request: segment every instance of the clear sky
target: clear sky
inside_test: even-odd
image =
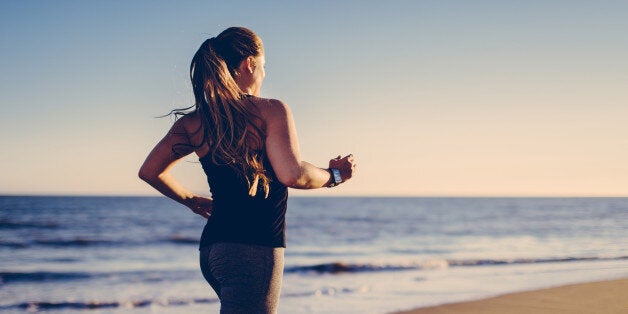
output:
[[[263,96],[285,100],[294,110],[303,158],[322,167],[337,154],[355,153],[359,171],[353,182],[332,190],[295,191],[294,195],[541,196],[628,196],[628,1],[181,1],[0,1],[0,124],[1,164],[0,194],[156,194],[137,178],[137,170],[152,147],[165,134],[173,120],[153,118],[174,108],[191,106],[192,98],[187,70],[192,56],[202,41],[233,25],[249,26],[265,41],[267,78],[262,89]],[[207,194],[207,184],[196,158],[189,157],[173,171],[192,191]]]

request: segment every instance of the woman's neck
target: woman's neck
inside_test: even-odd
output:
[[[255,96],[259,98],[260,90],[258,87],[257,89],[251,86],[248,87],[242,88],[241,89],[244,94]]]

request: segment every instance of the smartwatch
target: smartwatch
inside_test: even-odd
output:
[[[331,172],[333,181],[328,187],[330,187],[330,188],[338,185],[343,182],[342,179],[341,175],[339,170],[334,168],[330,168],[329,171]]]

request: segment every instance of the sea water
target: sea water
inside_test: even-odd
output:
[[[284,278],[279,313],[386,313],[423,306],[475,299],[510,292],[588,281],[628,277],[628,198],[382,198],[356,197],[348,198],[294,197],[289,200],[287,219],[287,243]],[[205,219],[164,197],[84,197],[0,196],[0,311],[4,312],[173,313],[219,312],[219,300],[201,275],[198,264],[198,241]]]

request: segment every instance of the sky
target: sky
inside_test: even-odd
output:
[[[232,25],[252,28],[264,41],[267,64],[262,96],[280,99],[292,107],[303,159],[325,168],[332,157],[354,153],[358,167],[355,178],[338,188],[290,192],[294,195],[349,196],[628,196],[628,39],[628,1],[225,1],[0,1],[0,124],[1,164],[0,194],[158,195],[136,173],[149,151],[170,128],[172,118],[154,118],[193,103],[188,73],[190,59],[203,41]],[[172,172],[189,190],[208,196],[207,181],[195,156],[188,156]]]

